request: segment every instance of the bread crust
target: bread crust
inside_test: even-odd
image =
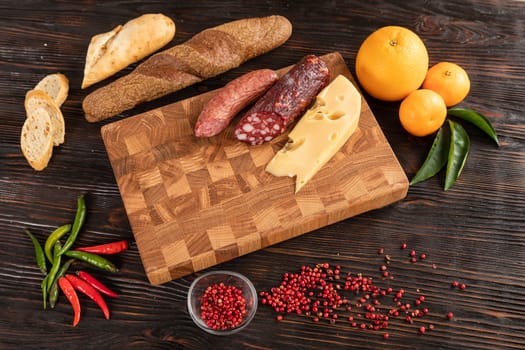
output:
[[[176,27],[174,22],[168,17],[159,13],[157,14],[145,14],[129,21],[123,25],[118,25],[111,31],[93,36],[88,47],[84,72],[84,77],[81,86],[82,90],[111,76],[130,65],[157,51],[171,41],[175,35]]]
[[[152,56],[138,66],[129,74],[89,94],[83,101],[83,108],[86,120],[90,122],[97,122],[108,118],[130,109],[141,103],[153,100],[229,70],[238,66],[246,61],[269,51],[281,45],[288,40],[292,32],[292,25],[284,16],[276,16],[243,19],[227,23],[202,31],[184,43],[169,48]]]

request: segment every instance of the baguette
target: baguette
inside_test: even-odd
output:
[[[31,109],[22,127],[20,143],[21,151],[31,167],[38,171],[45,169],[52,155],[53,149],[52,124],[51,119],[46,109],[38,106],[36,109]]]
[[[51,133],[54,146],[58,146],[64,142],[65,128],[65,124],[62,112],[53,99],[48,94],[41,90],[34,89],[27,92],[26,95],[24,104],[27,117],[31,114],[34,109],[41,108],[45,109],[51,121]]]
[[[175,24],[171,19],[162,14],[145,14],[127,22],[123,25],[119,25],[109,32],[103,33],[96,35],[92,38],[88,47],[84,72],[84,76],[81,87],[82,89],[86,88],[111,76],[131,64],[136,62],[160,49],[172,40],[175,34]]]
[[[44,92],[52,98],[55,102],[59,108],[67,98],[69,90],[69,81],[65,75],[61,73],[48,74],[37,83],[33,90],[40,90]]]
[[[86,120],[90,122],[97,122],[108,118],[130,109],[143,102],[150,101],[227,71],[238,66],[246,61],[269,51],[283,44],[291,36],[292,24],[283,16],[269,16],[267,17],[243,19],[231,22],[204,30],[185,42],[153,55],[137,67],[129,74],[89,94],[83,101],[83,108]]]

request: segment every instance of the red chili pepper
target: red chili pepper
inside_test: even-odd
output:
[[[70,274],[66,274],[65,276],[69,282],[70,282],[74,289],[78,290],[86,295],[96,303],[102,311],[106,319],[109,319],[109,310],[107,305],[105,301],[99,292],[89,284],[75,275]]]
[[[114,292],[107,287],[105,285],[90,274],[84,271],[77,271],[76,273],[80,278],[88,283],[100,292],[108,296],[113,297],[118,297],[118,294]]]
[[[80,302],[78,296],[70,282],[67,278],[61,277],[58,281],[59,286],[66,297],[71,304],[73,308],[74,314],[73,326],[77,326],[80,320],[80,311],[81,313]]]
[[[127,240],[120,241],[104,244],[92,246],[75,248],[75,250],[87,252],[97,254],[106,254],[106,255],[118,253],[128,249],[128,244]]]

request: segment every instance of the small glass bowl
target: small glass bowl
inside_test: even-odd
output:
[[[211,271],[200,276],[191,283],[188,293],[187,304],[189,313],[193,321],[202,329],[209,333],[216,335],[229,335],[238,332],[248,325],[255,315],[258,303],[258,299],[256,290],[251,281],[244,276],[238,273],[230,271]],[[246,312],[241,323],[235,327],[222,330],[216,330],[209,327],[201,317],[201,299],[206,289],[210,286],[222,283],[227,286],[233,286],[241,290],[246,303]]]

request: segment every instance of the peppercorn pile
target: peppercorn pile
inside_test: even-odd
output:
[[[109,309],[101,293],[110,297],[119,296],[86,271],[77,271],[76,274],[68,273],[72,265],[76,262],[84,262],[99,269],[111,272],[118,272],[117,267],[110,261],[100,255],[115,254],[128,249],[128,244],[126,240],[87,247],[72,248],[85,221],[87,211],[84,196],[80,195],[77,200],[77,209],[73,223],[60,226],[53,231],[47,238],[43,249],[37,238],[28,230],[24,230],[30,238],[34,246],[37,265],[44,275],[41,285],[43,300],[43,308],[47,309],[47,302],[53,309],[58,299],[60,289],[71,304],[74,312],[73,327],[79,323],[81,308],[76,290],[86,295],[100,307],[106,319],[110,317]],[[59,240],[68,235],[64,244]],[[70,258],[64,262],[64,257]],[[49,269],[48,264],[52,265]]]
[[[247,312],[246,307],[246,301],[243,295],[242,290],[232,285],[226,285],[222,283],[210,285],[205,291],[201,298],[201,317],[208,327],[214,330],[226,330],[234,328],[241,324]]]
[[[404,322],[417,328],[418,333],[423,334],[428,330],[434,330],[434,324],[422,320],[430,311],[426,304],[425,295],[417,288],[405,288],[379,287],[372,277],[358,273],[344,272],[341,266],[337,265],[333,266],[328,263],[322,263],[314,266],[301,266],[300,271],[293,273],[284,273],[281,284],[266,291],[260,292],[261,304],[270,306],[278,313],[277,320],[282,321],[284,314],[295,314],[309,317],[314,322],[328,322],[332,324],[345,322],[351,327],[363,330],[382,331],[383,338],[388,339],[390,335],[386,330],[391,322]],[[391,256],[385,253],[384,249],[380,248],[377,253],[383,256],[384,262],[379,268],[381,281],[392,281],[395,277],[390,270]],[[403,254],[409,262],[414,264],[427,259],[427,254],[410,250],[408,254]],[[451,288],[465,289],[466,285],[457,281],[452,281]],[[449,320],[453,319],[453,313],[449,311],[442,317]],[[404,242],[401,247],[402,252],[407,249],[408,245]],[[437,264],[431,264],[431,269],[437,269]]]

